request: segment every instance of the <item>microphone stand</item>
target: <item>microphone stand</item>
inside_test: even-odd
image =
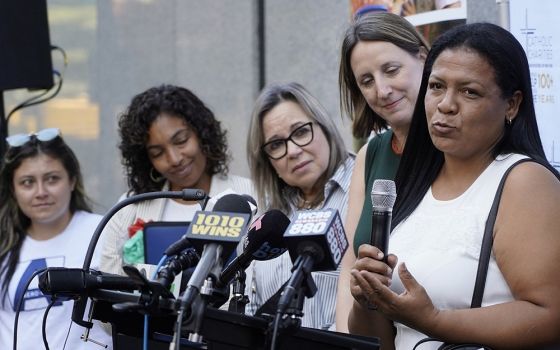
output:
[[[229,304],[228,311],[237,313],[241,314],[245,314],[245,307],[249,302],[249,298],[245,295],[246,279],[246,274],[244,270],[238,270],[235,275],[234,280],[232,284],[232,296]]]
[[[173,339],[170,344],[170,349],[179,349],[183,318],[188,312],[190,307],[190,312],[193,319],[194,328],[189,336],[189,340],[199,343],[202,341],[201,331],[203,318],[206,307],[210,301],[214,289],[212,281],[217,279],[222,269],[222,260],[221,258],[222,246],[215,243],[206,244],[198,265],[188,283],[187,287],[180,300]],[[194,302],[199,300],[200,304]]]
[[[270,347],[273,350],[276,348],[278,332],[281,334],[287,330],[297,330],[301,325],[301,316],[303,316],[303,308],[305,297],[310,298],[314,296],[318,290],[311,274],[315,259],[310,254],[303,254],[298,257],[292,269],[292,275],[290,279],[287,283],[279,299],[276,314],[272,324],[272,337]]]
[[[199,201],[207,199],[207,195],[203,190],[197,189],[184,189],[181,191],[164,191],[150,192],[131,196],[115,204],[102,219],[96,228],[91,239],[84,259],[83,270],[89,272],[95,249],[102,232],[109,221],[118,211],[126,206],[142,201],[164,198],[175,198],[190,201],[196,200]],[[87,328],[92,328],[93,323],[88,321],[83,320],[84,315],[87,302],[87,295],[84,293],[74,301],[72,316],[72,321],[81,326]]]
[[[290,309],[290,314],[298,313],[302,313],[304,296],[310,298],[316,294],[317,288],[312,276],[311,273],[314,263],[313,257],[307,254],[305,254],[298,257],[292,269],[292,275],[280,297],[277,308],[277,313],[284,314]]]

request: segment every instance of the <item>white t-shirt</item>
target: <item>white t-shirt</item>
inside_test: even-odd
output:
[[[78,211],[73,216],[65,230],[54,238],[44,241],[38,241],[27,236],[21,248],[19,262],[9,285],[8,292],[4,305],[0,305],[0,349],[13,349],[13,328],[17,303],[28,279],[34,271],[47,267],[82,267],[84,259],[91,237],[101,218],[101,215]],[[50,296],[44,296],[38,288],[38,279],[36,276],[25,293],[20,314],[18,328],[17,349],[24,350],[39,349],[44,348],[42,337],[42,322],[44,313],[50,301]],[[70,301],[56,302],[48,313],[46,333],[50,349],[62,350],[71,324],[71,329],[65,348],[70,350],[81,349],[99,350],[101,347],[90,342],[85,343],[79,338],[84,332],[84,328],[70,321],[74,302]],[[107,345],[112,348],[111,336],[96,323],[90,334],[90,338]],[[98,266],[98,259],[95,255],[92,266]]]
[[[173,200],[167,200],[164,209],[163,216],[161,221],[191,221],[194,216],[195,212],[202,210],[200,204],[183,204]]]

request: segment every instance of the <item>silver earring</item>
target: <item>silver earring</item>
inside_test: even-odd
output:
[[[512,123],[512,118],[508,118],[506,115],[506,123],[509,125],[513,124]]]
[[[157,183],[161,182],[165,179],[164,177],[160,175],[159,177],[154,176],[154,170],[156,170],[152,167],[150,170],[149,175],[150,179],[154,182]]]

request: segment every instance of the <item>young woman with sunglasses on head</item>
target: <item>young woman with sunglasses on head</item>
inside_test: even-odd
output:
[[[257,191],[259,206],[265,210],[277,208],[289,216],[298,210],[329,208],[337,209],[343,218],[346,214],[347,196],[350,177],[355,157],[347,152],[343,140],[333,122],[319,102],[306,89],[296,83],[270,85],[263,90],[257,100],[253,111],[247,146],[248,160],[252,177]],[[248,314],[254,314],[268,299],[274,295],[291,276],[292,263],[287,252],[277,258],[266,261],[255,261],[247,270],[247,294],[250,300],[247,310]],[[302,322],[303,326],[317,328],[327,328],[334,323],[334,309],[338,272],[312,273],[318,288],[317,294],[312,299],[305,299]]]
[[[102,217],[92,213],[84,189],[79,163],[73,152],[63,140],[58,129],[50,128],[31,134],[14,135],[7,138],[8,147],[0,174],[0,269],[0,349],[9,349],[13,348],[14,319],[18,304],[22,300],[18,331],[18,349],[36,349],[43,344],[41,328],[43,316],[51,300],[50,296],[44,296],[37,287],[37,277],[31,283],[27,292],[23,294],[25,285],[32,274],[37,270],[48,267],[81,267],[91,236]],[[74,323],[69,331],[73,302],[60,300],[55,302],[49,312],[46,327],[46,335],[50,348],[61,350],[66,342],[67,349],[97,349],[98,345],[83,342],[80,337],[84,329]],[[98,327],[94,327],[91,335],[92,339],[111,346],[110,336]]]

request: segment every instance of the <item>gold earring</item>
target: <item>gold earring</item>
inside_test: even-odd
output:
[[[157,183],[161,182],[165,179],[164,177],[160,175],[159,177],[154,176],[154,172],[155,168],[152,167],[150,170],[149,175],[150,179],[154,182]]]

